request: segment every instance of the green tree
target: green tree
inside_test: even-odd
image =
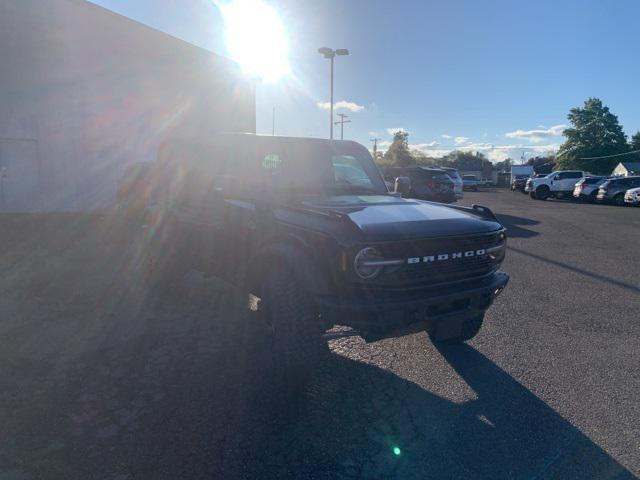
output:
[[[535,173],[540,174],[547,173],[551,173],[554,169],[556,160],[555,156],[536,156],[527,160],[526,164],[533,166]]]
[[[419,150],[415,149],[410,149],[410,153],[414,160],[414,163],[418,165],[429,166],[434,166],[438,164],[439,159],[433,158],[434,157],[429,157],[423,152]]]
[[[451,167],[467,171],[482,171],[484,162],[490,162],[486,159],[485,155],[479,152],[461,151],[455,151],[451,152],[444,157],[441,162],[443,166]]]
[[[408,137],[408,132],[398,130],[394,135],[393,141],[384,156],[385,163],[395,166],[406,166],[415,164],[415,159],[409,150]]]
[[[633,151],[640,150],[640,131],[637,131],[631,138],[630,147]]]
[[[511,167],[514,163],[512,159],[508,158],[502,161],[494,163],[494,168],[498,171],[510,172]]]
[[[585,157],[592,157],[613,155],[628,152],[629,148],[626,137],[617,117],[610,112],[608,107],[603,105],[602,101],[597,98],[589,98],[584,103],[584,107],[571,108],[568,118],[572,125],[563,132],[566,140],[560,148],[557,157],[556,167],[560,169],[577,168],[597,173],[610,173],[618,162],[619,158],[591,160],[584,160]]]

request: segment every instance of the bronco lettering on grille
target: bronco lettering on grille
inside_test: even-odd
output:
[[[411,257],[407,258],[407,264],[426,263],[445,261],[472,257],[481,256],[486,254],[486,249],[479,249],[461,252],[463,251],[457,252],[440,254],[421,257]]]

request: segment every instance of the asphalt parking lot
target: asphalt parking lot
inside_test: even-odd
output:
[[[295,423],[266,415],[258,346],[250,349],[253,331],[236,315],[230,290],[218,280],[205,281],[194,274],[187,277],[185,292],[171,301],[153,301],[135,286],[135,253],[126,237],[115,234],[108,218],[1,219],[0,257],[0,479],[266,479],[273,478],[334,479],[517,478],[521,479],[634,478],[640,473],[640,232],[640,209],[533,200],[519,193],[491,190],[466,194],[462,204],[478,203],[494,209],[509,230],[509,252],[504,268],[512,276],[509,286],[489,312],[482,332],[465,347],[435,348],[424,333],[367,345],[358,338],[336,339],[312,386],[306,411]]]

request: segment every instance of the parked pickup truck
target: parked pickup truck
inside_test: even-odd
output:
[[[557,171],[540,178],[531,178],[526,182],[525,191],[530,194],[531,199],[545,200],[550,197],[555,198],[572,198],[573,196],[575,185],[580,179],[589,175],[587,172],[575,170],[569,170],[565,171]]]
[[[174,286],[190,269],[223,278],[246,294],[254,314],[250,320],[265,325],[264,334],[271,344],[273,384],[287,391],[304,384],[326,344],[326,331],[336,325],[345,326],[368,342],[426,330],[434,342],[457,343],[469,340],[479,332],[487,309],[508,282],[508,275],[500,270],[506,251],[506,230],[488,208],[447,205],[401,197],[411,186],[406,176],[395,179],[396,192],[389,192],[367,148],[355,142],[236,134],[223,134],[207,139],[173,139],[161,145],[151,184],[155,224],[147,226],[145,257],[141,264],[149,291],[174,291]]]

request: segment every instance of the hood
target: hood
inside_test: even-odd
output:
[[[338,217],[346,220],[359,229],[366,241],[375,241],[427,237],[433,237],[487,233],[503,228],[498,222],[479,211],[430,202],[386,196],[351,196],[330,197],[322,200],[304,202],[305,208]]]

